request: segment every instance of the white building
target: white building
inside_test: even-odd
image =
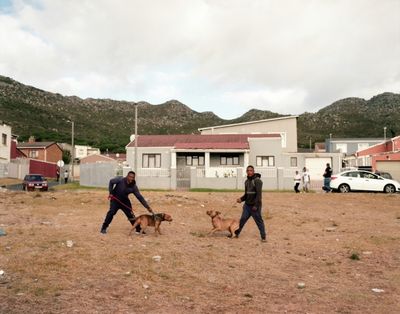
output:
[[[100,149],[98,148],[94,148],[90,146],[82,145],[74,145],[75,147],[75,158],[80,159],[84,158],[91,155],[100,155]]]
[[[11,127],[5,124],[0,124],[0,137],[1,135],[0,142],[0,162],[5,163],[6,163],[10,162],[11,152]]]

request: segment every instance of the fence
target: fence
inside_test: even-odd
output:
[[[80,164],[80,184],[84,186],[103,187],[108,187],[109,181],[112,178],[117,177],[119,169],[117,163],[88,163],[86,164]]]
[[[8,177],[8,163],[0,163],[0,178]]]

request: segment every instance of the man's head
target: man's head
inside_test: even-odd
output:
[[[246,171],[248,177],[252,177],[254,174],[254,167],[252,165],[248,165],[250,166],[247,166]]]
[[[330,167],[330,164],[328,163],[325,165],[328,167]]]
[[[130,184],[134,182],[135,178],[135,172],[133,171],[129,171],[126,177],[128,184]]]

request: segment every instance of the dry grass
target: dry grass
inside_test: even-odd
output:
[[[127,237],[130,227],[121,211],[117,214],[106,236],[100,235],[99,230],[107,209],[106,191],[74,190],[44,193],[0,192],[0,227],[6,230],[8,236],[0,237],[0,268],[7,274],[0,278],[0,313],[134,313],[138,312],[155,313],[217,312],[224,313],[395,313],[400,307],[400,279],[398,272],[400,265],[399,196],[371,194],[307,194],[265,193],[263,206],[268,209],[267,224],[269,243],[260,243],[257,229],[253,221],[249,221],[239,239],[228,239],[225,232],[206,237],[211,227],[210,219],[204,212],[209,209],[217,209],[227,216],[240,217],[241,209],[234,201],[239,193],[161,192],[143,192],[157,211],[170,213],[175,220],[170,224],[164,222],[161,227],[164,235],[156,237],[151,229],[148,235]],[[160,263],[152,260],[153,255],[161,255]],[[67,239],[75,243],[72,249],[66,246]],[[384,293],[373,293],[372,288],[384,289]],[[134,201],[139,213],[145,212],[143,208]],[[360,260],[349,259],[355,251]],[[296,286],[299,282],[307,284],[302,290]]]

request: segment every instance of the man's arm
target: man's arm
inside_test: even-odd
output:
[[[260,209],[262,204],[262,187],[263,183],[260,179],[256,179],[254,182],[255,184],[256,194],[255,207],[257,207],[257,209]]]
[[[135,185],[133,189],[133,193],[135,196],[144,207],[151,212],[153,212],[151,208],[146,201],[139,191],[138,187]]]
[[[241,197],[237,199],[237,203],[240,203],[246,200],[246,184],[245,187],[245,191],[243,195],[242,197],[241,195]]]
[[[112,194],[114,187],[114,185],[118,183],[121,179],[122,178],[117,177],[112,179],[109,182],[109,194]]]

